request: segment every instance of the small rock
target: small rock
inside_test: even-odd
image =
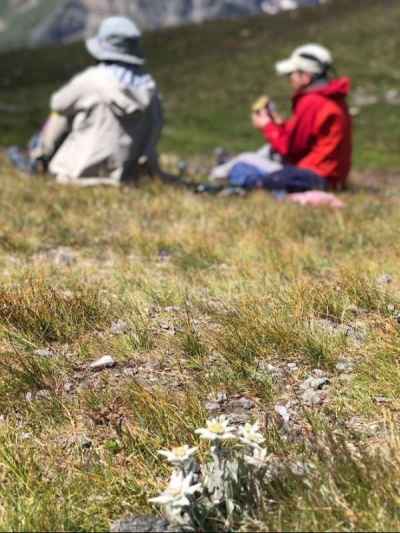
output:
[[[289,467],[291,471],[295,476],[304,477],[309,471],[311,467],[311,464],[304,463],[302,462],[298,461],[294,463],[291,463]]]
[[[134,376],[138,374],[138,368],[136,367],[129,367],[123,369],[123,375],[129,377],[130,377]]]
[[[46,349],[46,348],[44,349],[38,349],[33,352],[33,354],[39,357],[48,358],[52,357],[54,355],[53,353],[50,349]]]
[[[392,402],[392,399],[386,397],[380,396],[378,396],[374,398],[374,401],[379,404],[384,404]]]
[[[288,363],[287,366],[290,372],[293,372],[297,370],[298,368],[297,364],[295,363]]]
[[[313,378],[315,377],[310,377],[304,381],[300,386],[301,389],[306,391],[311,389],[315,391],[323,389],[325,386],[329,385],[330,381],[327,377]]]
[[[46,390],[39,390],[36,395],[36,399],[41,400],[39,399],[46,400],[51,399],[51,395],[50,391]]]
[[[177,528],[171,529],[167,520],[153,516],[139,516],[137,517],[129,517],[121,519],[111,524],[110,532],[115,533],[162,533],[172,531],[177,531]]]
[[[129,327],[128,323],[123,320],[116,320],[118,321],[112,323],[111,328],[111,332],[116,335],[123,334],[129,331]]]
[[[312,374],[317,378],[321,378],[325,377],[325,372],[323,370],[316,368],[318,369],[313,369]]]
[[[253,401],[247,398],[243,397],[242,398],[236,399],[229,402],[230,407],[235,408],[241,408],[245,410],[251,410],[254,406],[255,405]]]
[[[219,411],[221,407],[220,403],[213,401],[208,401],[206,402],[205,402],[204,406],[207,411],[211,413]]]
[[[87,436],[83,435],[77,441],[78,446],[83,449],[87,449],[91,448],[93,443],[92,442]]]
[[[351,361],[343,359],[338,362],[335,367],[338,372],[343,373],[349,373],[353,371],[354,367],[353,368],[353,364]]]
[[[279,414],[285,424],[287,424],[288,423],[290,419],[290,415],[286,407],[281,405],[276,405],[274,409],[277,414]]]
[[[157,360],[152,360],[154,361],[149,361],[146,363],[144,368],[149,372],[158,372],[162,370],[162,365],[161,361]]]
[[[276,373],[280,372],[280,369],[268,363],[268,364],[263,367],[260,364],[260,369],[262,369],[270,373]]]
[[[238,426],[244,425],[248,422],[250,418],[250,414],[248,413],[230,413],[229,415],[229,419],[232,424]]]
[[[87,449],[91,448],[93,444],[91,439],[86,436],[87,435],[81,434],[76,434],[66,438],[62,438],[61,441],[63,445],[68,447],[72,447],[76,446],[83,449]]]
[[[61,290],[61,294],[65,297],[64,298],[68,299],[72,299],[74,296],[74,295],[73,291],[67,289],[62,291]]]
[[[283,373],[281,369],[277,367],[272,365],[264,360],[262,360],[258,362],[257,368],[255,374],[261,375],[259,374],[263,373],[270,374],[272,377],[277,378],[282,377]]]
[[[359,343],[363,343],[366,341],[368,334],[367,329],[364,323],[357,320],[353,325],[349,326],[343,326],[344,328],[343,332],[344,332],[346,336],[355,341]]]
[[[350,419],[347,423],[347,427],[356,432],[369,437],[375,436],[382,431],[383,427],[382,428],[382,423],[376,422],[371,423],[364,419],[360,417],[355,416]]]
[[[326,391],[320,390],[315,390],[309,389],[304,392],[302,396],[302,400],[306,405],[313,406],[319,405],[323,404],[327,397]]]
[[[395,305],[391,304],[388,304],[387,309],[390,312],[394,312],[395,310]]]
[[[96,361],[90,364],[89,368],[92,370],[101,370],[106,368],[110,368],[114,367],[116,363],[115,362],[111,356],[107,355],[106,355],[96,360]]]
[[[313,322],[316,327],[321,328],[327,333],[333,335],[342,335],[349,338],[354,341],[359,342],[365,342],[367,335],[367,331],[365,323],[358,321],[355,322],[351,325],[337,323],[330,320],[324,319],[320,319],[318,320],[314,320]]]
[[[216,401],[219,403],[225,403],[228,399],[228,397],[226,393],[224,392],[220,392],[217,394]]]
[[[384,285],[391,284],[393,281],[393,279],[391,275],[387,274],[383,274],[376,279],[376,283],[380,285]]]
[[[65,383],[63,387],[64,391],[68,393],[72,391],[73,389],[73,384],[69,382],[68,382],[66,383]]]
[[[164,311],[167,313],[176,313],[180,311],[180,310],[179,306],[168,306],[164,308]]]
[[[208,400],[215,403],[222,404],[228,401],[228,397],[226,393],[227,392],[219,392],[215,397],[212,393],[208,396]]]

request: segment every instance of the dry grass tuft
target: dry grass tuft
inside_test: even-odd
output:
[[[16,331],[38,342],[69,342],[83,333],[100,327],[107,322],[107,308],[101,301],[98,291],[91,287],[76,287],[74,291],[51,287],[40,279],[35,281],[31,279],[28,283],[21,286],[1,287],[0,292],[0,318],[6,333]]]

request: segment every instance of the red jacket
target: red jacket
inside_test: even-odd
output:
[[[265,127],[264,136],[276,151],[281,154],[287,163],[311,170],[327,180],[332,188],[341,188],[345,183],[351,167],[352,149],[352,128],[351,119],[346,102],[346,97],[350,90],[350,79],[342,78],[295,94],[293,98],[293,116],[281,125],[272,122]]]

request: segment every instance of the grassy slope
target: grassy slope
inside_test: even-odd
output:
[[[381,97],[385,90],[397,87],[400,75],[397,57],[400,38],[397,30],[400,17],[400,7],[396,1],[340,0],[328,6],[275,17],[260,17],[237,21],[208,23],[204,28],[185,28],[146,35],[146,46],[151,69],[155,73],[164,94],[168,120],[164,143],[164,148],[186,154],[211,151],[216,145],[224,144],[236,150],[260,145],[260,139],[248,126],[248,111],[250,102],[261,93],[266,92],[276,99],[282,109],[287,109],[289,90],[285,80],[276,79],[273,70],[274,61],[283,57],[297,44],[307,41],[319,41],[334,49],[339,72],[353,77],[354,88],[363,88]],[[81,45],[74,45],[66,48],[22,53],[9,53],[1,58],[3,69],[1,101],[14,101],[24,107],[29,101],[29,112],[2,116],[5,126],[0,133],[0,143],[21,142],[40,124],[47,109],[49,94],[81,67],[90,62]],[[357,167],[396,168],[400,158],[397,143],[399,129],[395,107],[380,103],[364,109],[355,121],[356,139],[355,163]]]
[[[345,211],[310,210],[274,201],[262,192],[243,199],[226,200],[198,197],[153,183],[135,191],[64,189],[44,180],[26,181],[3,164],[0,204],[0,314],[1,322],[0,345],[0,530],[101,530],[121,514],[148,512],[147,497],[157,491],[168,472],[156,453],[159,448],[195,441],[192,431],[208,417],[203,404],[209,393],[241,394],[254,399],[257,407],[250,414],[266,421],[267,446],[280,466],[300,459],[317,467],[304,478],[288,473],[268,487],[266,510],[256,509],[242,526],[251,530],[399,530],[400,524],[398,501],[400,486],[399,447],[396,430],[400,392],[400,330],[395,318],[400,307],[399,186],[388,181],[377,194],[366,189],[344,194]],[[358,86],[370,85],[379,91],[396,85],[395,43],[399,12],[396,2],[381,3],[363,0],[285,17],[210,24],[203,29],[170,30],[146,37],[152,67],[162,86],[170,119],[164,149],[187,154],[206,152],[219,143],[238,148],[260,142],[247,127],[247,104],[266,86],[283,103],[285,85],[269,76],[271,63],[298,42],[321,35],[340,54],[343,71],[352,73]],[[33,111],[2,115],[1,144],[24,139],[42,119],[49,92],[87,61],[78,45],[66,49],[5,55],[2,98]],[[396,131],[399,126],[393,108],[375,106],[362,112],[357,125],[357,167],[395,168],[398,162]],[[327,404],[304,411],[298,399],[299,385],[316,366],[331,378]],[[115,369],[94,374],[87,369],[89,361],[108,353],[119,363]],[[292,402],[293,420],[286,431],[274,414],[275,404]],[[355,364],[349,379],[334,368],[343,357]],[[128,322],[129,330],[116,336],[110,324],[119,317]],[[53,252],[60,247],[70,247],[72,260],[65,265]],[[261,361],[283,369],[278,379],[259,369]],[[50,348],[56,356],[47,359],[33,354],[36,348]],[[350,325],[356,337],[331,328]],[[392,284],[376,281],[384,273],[392,274]],[[288,372],[288,362],[297,362],[298,370]],[[251,37],[240,37],[243,28],[251,28]],[[338,447],[341,435],[352,447]],[[92,447],[82,446],[83,439],[90,439]],[[384,58],[380,45],[385,37]]]

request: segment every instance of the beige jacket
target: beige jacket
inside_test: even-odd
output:
[[[86,182],[108,182],[117,184],[128,177],[138,160],[144,156],[148,159],[158,158],[156,148],[162,128],[162,115],[160,102],[154,80],[148,74],[131,78],[128,82],[119,79],[108,65],[100,64],[84,71],[53,95],[51,102],[51,110],[69,119],[69,132],[66,138],[52,159],[50,165],[50,172],[63,182],[71,182],[85,178],[89,178]]]

